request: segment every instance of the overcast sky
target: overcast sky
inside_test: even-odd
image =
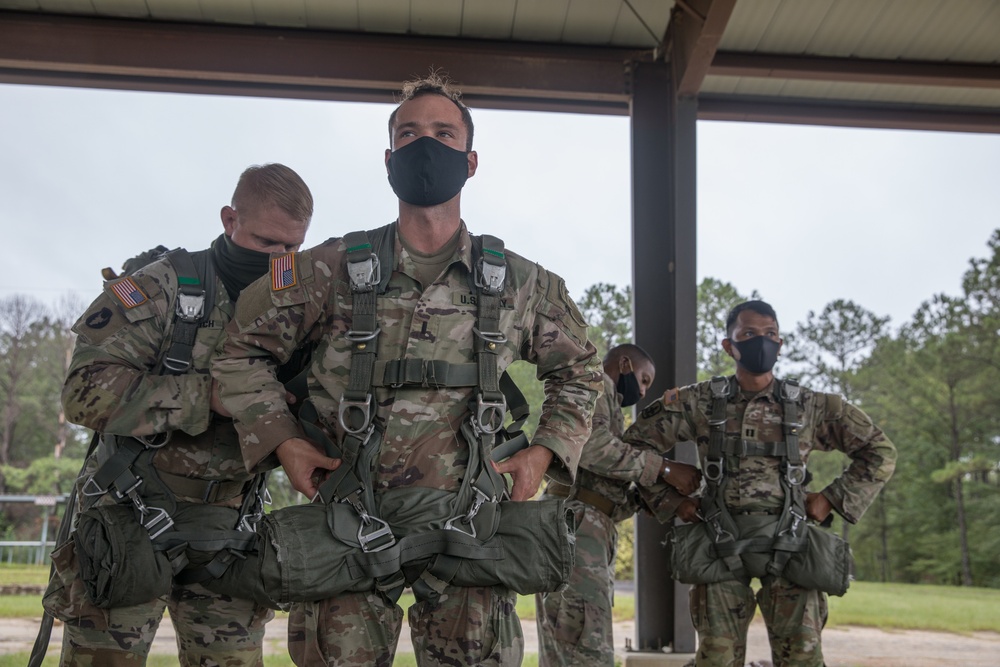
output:
[[[385,178],[383,153],[387,145],[387,105],[179,95],[0,85],[0,220],[7,249],[0,297],[24,293],[49,304],[71,291],[88,303],[101,289],[100,271],[156,244],[200,249],[222,231],[218,210],[228,203],[240,171],[250,164],[281,162],[297,170],[313,191],[316,207],[307,247],[354,229],[377,227],[396,218],[396,201]],[[756,289],[776,307],[785,330],[835,298],[849,298],[900,325],[921,303],[935,293],[957,294],[969,257],[986,255],[986,241],[1000,222],[1000,135],[861,130],[741,123],[700,122],[698,128],[698,274],[731,282],[744,294]],[[629,122],[627,118],[474,110],[479,170],[463,191],[463,216],[472,231],[500,236],[509,248],[563,275],[574,298],[598,281],[623,286],[631,281]]]

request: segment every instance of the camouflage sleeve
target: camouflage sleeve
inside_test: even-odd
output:
[[[590,438],[584,446],[579,463],[580,467],[602,476],[620,480],[634,482],[640,486],[648,486],[654,484],[658,478],[663,464],[663,458],[654,451],[638,448],[616,436],[611,430],[612,410],[619,410],[615,402],[615,393],[608,391],[608,384],[604,383],[604,393],[597,402],[592,422],[592,432]]]
[[[664,482],[660,482],[651,486],[638,488],[640,500],[643,509],[650,513],[653,517],[661,523],[666,523],[672,520],[675,516],[677,508],[686,497],[678,492],[674,487]]]
[[[244,462],[248,471],[253,472],[286,439],[305,436],[286,402],[285,388],[276,375],[278,366],[288,361],[311,331],[321,307],[314,306],[312,296],[322,305],[329,281],[313,282],[312,251],[285,255],[291,268],[277,264],[278,258],[273,258],[271,272],[248,286],[240,295],[234,318],[227,328],[221,351],[213,360],[212,373],[218,382],[221,402],[233,416],[240,437]]]
[[[838,449],[847,454],[851,461],[847,470],[823,490],[823,494],[828,498],[838,512],[849,522],[856,524],[894,472],[897,453],[894,445],[862,410],[846,402],[837,401],[821,401],[824,423],[817,431],[817,441],[823,449]]]
[[[669,454],[678,442],[696,441],[696,428],[690,416],[690,406],[694,405],[695,400],[694,391],[689,387],[667,390],[662,397],[644,408],[636,422],[632,424],[626,432],[624,438],[626,442],[647,445],[663,455]]]
[[[195,435],[206,430],[210,420],[209,397],[211,379],[206,370],[177,376],[157,374],[163,344],[171,332],[175,275],[166,262],[157,262],[131,276],[108,282],[103,292],[72,327],[78,337],[62,393],[62,401],[67,420],[100,431],[122,435],[144,436],[176,430]]]
[[[583,447],[590,435],[592,414],[602,386],[602,375],[594,346],[587,339],[585,321],[569,295],[561,278],[539,268],[538,294],[542,295],[535,312],[527,349],[522,357],[537,365],[537,377],[544,382],[544,399],[538,426],[531,443],[544,446],[554,453],[553,459],[547,474],[557,482],[569,484],[573,481]]]

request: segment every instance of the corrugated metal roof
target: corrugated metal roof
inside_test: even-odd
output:
[[[696,91],[706,99],[732,107],[744,99],[772,103],[795,102],[880,105],[892,109],[902,105],[933,113],[937,108],[982,115],[1000,110],[1000,0],[738,0],[717,46],[716,59]],[[0,8],[34,13],[280,28],[298,28],[345,33],[454,38],[510,43],[512,49],[527,44],[643,49],[652,54],[666,36],[675,6],[694,21],[704,23],[712,0],[387,0],[0,0]],[[863,69],[881,72],[877,82]],[[772,57],[763,66],[759,57]]]

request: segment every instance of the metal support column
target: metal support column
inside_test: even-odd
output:
[[[666,389],[696,381],[696,304],[697,292],[695,258],[696,220],[696,120],[697,104],[694,98],[678,99],[668,63],[636,63],[633,74],[632,118],[634,331],[636,343],[649,352],[656,363],[656,380],[644,402],[658,399]],[[670,528],[642,515],[636,523],[636,651],[658,651],[670,646],[674,653],[694,653],[695,636],[688,611],[687,586],[676,584],[669,575],[665,542]],[[681,446],[680,459],[694,462],[694,448]]]

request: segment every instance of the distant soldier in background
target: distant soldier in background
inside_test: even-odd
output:
[[[645,351],[633,344],[624,344],[610,350],[604,360],[604,393],[598,402],[592,422],[592,433],[582,452],[576,481],[568,486],[550,480],[545,492],[548,496],[564,497],[577,516],[576,561],[568,587],[559,592],[536,594],[536,624],[539,632],[539,667],[613,667],[612,608],[616,553],[618,535],[616,525],[647,505],[640,499],[638,486],[644,489],[643,498],[653,497],[666,482],[676,488],[680,494],[689,495],[697,489],[701,477],[695,467],[665,459],[659,452],[623,442],[624,426],[622,408],[634,405],[643,397],[655,378],[655,364]],[[673,518],[673,507],[649,507],[662,522]]]

